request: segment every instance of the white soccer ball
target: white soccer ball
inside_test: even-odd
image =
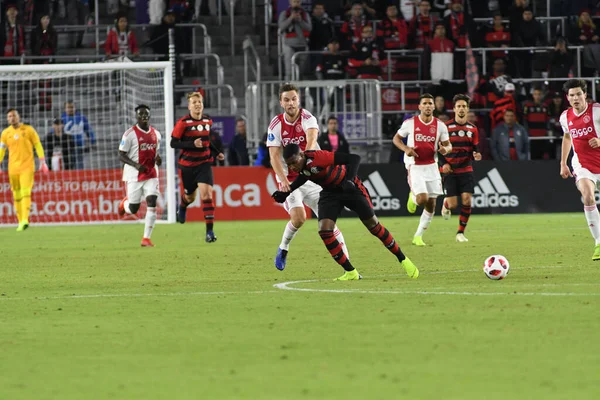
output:
[[[505,278],[509,271],[510,266],[508,260],[504,256],[500,255],[493,255],[488,257],[485,261],[483,266],[483,270],[485,274],[489,279],[496,280],[501,280]]]

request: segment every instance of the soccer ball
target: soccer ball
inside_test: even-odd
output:
[[[489,279],[496,280],[501,280],[505,278],[509,271],[509,262],[504,256],[500,255],[493,255],[488,257],[485,261],[483,266],[483,270],[485,274]]]

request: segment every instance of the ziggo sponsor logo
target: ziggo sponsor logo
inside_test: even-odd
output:
[[[433,136],[430,136],[422,134],[416,134],[415,137],[415,141],[422,142],[433,142],[437,139]]]
[[[572,138],[576,138],[581,137],[593,132],[593,127],[589,126],[588,127],[579,129],[571,129],[570,132],[569,132]]]

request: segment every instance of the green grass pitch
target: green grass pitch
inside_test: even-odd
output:
[[[430,245],[422,249],[409,245],[418,221],[417,217],[381,219],[422,272],[418,281],[407,279],[396,260],[356,219],[340,219],[353,262],[365,279],[352,282],[332,282],[342,271],[328,254],[318,236],[316,220],[308,221],[292,244],[285,272],[276,271],[272,263],[285,221],[216,223],[217,243],[203,243],[204,224],[157,225],[153,237],[157,248],[139,248],[143,225],[119,225],[64,227],[33,227],[19,235],[13,228],[0,229],[0,400],[38,399],[437,399],[600,399],[600,263],[592,263],[593,245],[583,214],[472,216],[466,235],[471,242],[462,244],[454,242],[457,220],[445,221],[437,215],[423,239]],[[491,254],[504,254],[511,263],[510,275],[503,281],[489,281],[480,269],[484,259]]]

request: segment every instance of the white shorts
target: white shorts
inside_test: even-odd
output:
[[[582,167],[577,169],[573,170],[573,176],[575,177],[576,183],[576,184],[582,179],[588,179],[592,181],[598,189],[599,186],[600,188],[600,174],[595,174],[588,170],[589,169],[583,168]]]
[[[310,208],[318,215],[318,205],[320,193],[322,189],[322,187],[311,181],[307,181],[306,183],[299,188],[293,191],[291,195],[288,197],[284,203],[285,210],[289,213],[292,208],[300,207],[304,207],[303,203]]]
[[[151,179],[139,182],[135,181],[131,182],[127,182],[127,195],[128,199],[131,204],[140,204],[142,199],[152,195],[157,196],[160,194],[159,187],[159,178],[153,178]]]
[[[416,195],[424,193],[428,194],[428,198],[436,198],[444,194],[443,190],[441,176],[437,164],[428,164],[426,165],[411,165],[407,166],[408,176],[408,183],[413,194]]]

